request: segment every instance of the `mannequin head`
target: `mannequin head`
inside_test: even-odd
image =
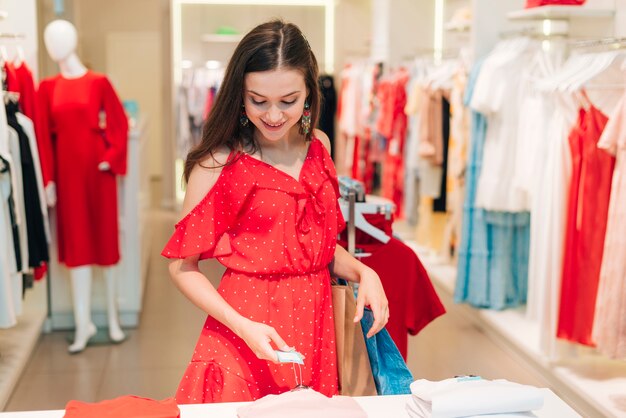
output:
[[[63,61],[68,58],[71,54],[75,52],[77,44],[77,32],[74,26],[69,22],[65,20],[55,20],[47,25],[44,32],[44,42],[49,55],[55,62]]]

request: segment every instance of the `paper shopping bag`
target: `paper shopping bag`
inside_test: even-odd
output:
[[[337,348],[337,359],[339,382],[339,394],[349,396],[370,396],[377,395],[376,387],[360,322],[356,323],[353,322],[356,310],[356,302],[352,287],[348,285],[334,284],[332,288],[333,309]]]

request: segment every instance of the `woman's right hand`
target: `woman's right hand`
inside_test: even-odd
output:
[[[282,339],[274,328],[268,325],[250,320],[246,320],[239,328],[237,333],[244,341],[258,358],[278,363],[278,358],[271,343],[278,349],[282,351],[290,351],[294,349],[288,346],[286,342]]]

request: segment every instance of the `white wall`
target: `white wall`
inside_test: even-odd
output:
[[[372,38],[371,55],[372,59],[383,62],[393,67],[413,58],[417,55],[432,52],[434,28],[434,1],[394,0],[372,0]]]
[[[147,150],[150,154],[150,164],[147,168],[150,177],[161,177],[163,170],[161,161],[170,121],[170,117],[164,117],[161,106],[155,106],[154,103],[167,103],[169,91],[169,79],[165,78],[157,79],[143,77],[142,70],[147,66],[161,70],[164,76],[169,74],[169,63],[167,49],[169,37],[168,27],[163,24],[168,21],[169,2],[165,0],[108,0],[104,2],[97,0],[80,0],[75,2],[75,22],[79,35],[79,54],[87,66],[96,71],[107,73],[122,100],[136,99],[144,107],[139,110],[148,115],[148,125],[150,146]],[[111,36],[116,37],[143,39],[147,32],[153,37],[163,52],[160,56],[148,52],[131,58],[124,53],[117,55],[107,48],[107,43]],[[127,62],[126,71],[108,74],[108,69],[121,67],[113,61]],[[142,83],[144,95],[137,97],[137,89],[127,87],[133,84]],[[142,60],[142,65],[134,66],[132,60]]]
[[[617,37],[626,37],[626,0],[615,0],[616,7],[615,26],[615,30],[614,35]]]
[[[181,6],[182,34],[182,59],[191,60],[195,66],[201,66],[209,59],[216,59],[227,63],[237,43],[202,42],[201,37],[205,34],[214,34],[221,26],[227,26],[235,29],[239,34],[244,34],[257,25],[274,18],[281,18],[286,21],[298,25],[305,35],[319,62],[320,67],[324,68],[324,34],[324,8],[319,6],[267,6],[186,4]]]
[[[8,15],[7,19],[0,20],[0,32],[5,33],[20,33],[25,35],[25,39],[13,40],[4,38],[0,39],[1,45],[6,45],[10,59],[15,55],[15,45],[21,45],[25,53],[26,61],[36,78],[38,73],[38,48],[37,25],[37,17],[36,0],[0,0],[0,11],[6,11]]]
[[[335,38],[334,42],[335,50],[335,74],[338,75],[341,70],[348,62],[360,59],[364,59],[370,57],[370,48],[373,41],[372,36],[372,9],[370,1],[358,0],[342,0],[337,3],[335,10]],[[338,82],[338,76],[334,79]]]

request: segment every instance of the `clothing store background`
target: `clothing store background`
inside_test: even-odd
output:
[[[90,69],[107,74],[122,99],[137,100],[141,114],[146,115],[148,145],[142,155],[142,192],[150,202],[150,207],[178,210],[180,203],[176,194],[180,187],[180,179],[176,177],[176,164],[175,73],[180,63],[174,63],[175,42],[179,42],[182,49],[195,47],[184,39],[172,36],[177,25],[172,0],[109,0],[104,8],[101,0],[37,0],[37,10],[18,22],[13,22],[13,31],[26,32],[25,47],[34,54],[31,66],[40,79],[59,73],[57,64],[51,61],[43,47],[42,32],[46,24],[59,17],[69,20],[76,26],[79,36],[78,55]],[[341,89],[340,73],[345,64],[365,59],[384,62],[388,68],[394,68],[418,56],[431,55],[438,50],[444,56],[457,52],[464,46],[471,46],[474,58],[484,57],[490,52],[504,31],[519,29],[527,24],[507,21],[507,13],[523,9],[524,0],[447,0],[443,1],[387,0],[342,0],[336,2],[333,46],[334,50],[334,73],[337,92]],[[202,6],[202,13],[190,14],[199,18],[192,21],[183,21],[197,5],[182,5],[183,28],[196,35],[215,32],[219,26],[233,27],[243,34],[261,18],[245,7],[223,6]],[[585,6],[614,10],[610,17],[587,20],[583,17],[569,19],[577,38],[619,37],[626,35],[626,0],[588,0]],[[324,38],[324,20],[319,6],[310,19],[304,14],[292,10],[282,15],[303,27],[324,71],[328,63]],[[437,6],[445,3],[443,21],[450,21],[455,10],[467,5],[472,4],[472,32],[447,31],[439,44],[435,16],[441,11]],[[556,378],[561,371],[541,365],[544,360],[541,356],[528,355],[525,359],[549,375],[548,382],[557,384],[568,374],[585,375],[587,368],[599,364],[594,358],[584,363],[575,363]],[[439,247],[442,240],[440,218],[432,214],[421,215],[417,235],[435,247]],[[346,165],[345,145],[338,137],[335,149],[335,160],[340,174],[351,174]],[[0,0],[0,9],[10,11],[9,20],[20,13],[10,8],[23,1]],[[600,381],[609,377],[624,379],[620,367],[615,367],[607,375],[600,373]],[[211,12],[219,9],[228,18],[223,21],[210,20]],[[145,251],[150,251],[150,243],[161,245],[152,237],[144,237]],[[94,292],[96,300],[101,293],[102,283],[95,283]],[[585,404],[586,395],[573,395],[566,389],[562,390]],[[512,344],[495,331],[500,344]],[[514,352],[522,351],[518,346],[507,350]],[[210,21],[206,28],[196,27]],[[159,275],[160,280],[167,280],[166,275]],[[59,16],[59,3],[63,6]],[[193,54],[183,58],[193,59]]]

